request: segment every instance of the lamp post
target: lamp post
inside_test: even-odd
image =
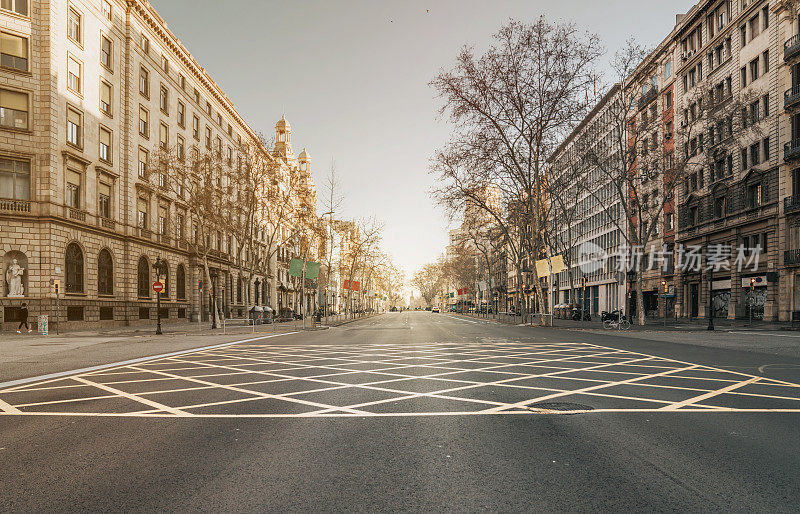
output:
[[[161,282],[161,276],[162,274],[166,275],[166,263],[158,256],[153,266],[154,270],[156,274],[156,282]],[[161,314],[160,299],[163,291],[156,291],[157,303],[157,322],[156,335],[162,335]]]
[[[708,325],[707,330],[711,331],[715,331],[714,322],[714,315],[712,294],[713,286],[713,274],[710,268],[708,271],[708,294],[709,298],[708,305],[709,313],[708,317],[709,321]]]
[[[209,272],[212,283],[210,292],[211,296],[212,310],[211,314],[212,320],[212,329],[218,328],[216,322],[216,280],[218,276],[217,270],[212,268]]]

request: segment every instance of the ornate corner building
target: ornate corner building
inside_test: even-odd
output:
[[[204,275],[189,241],[191,226],[183,198],[146,180],[148,169],[159,150],[172,149],[182,155],[195,149],[213,151],[232,163],[243,144],[262,145],[258,134],[248,125],[219,86],[195,60],[146,0],[4,0],[0,8],[0,249],[3,328],[9,329],[23,300],[29,304],[32,315],[57,313],[66,328],[144,323],[156,317],[153,264],[159,256],[166,264],[165,292],[161,293],[162,317],[174,321],[209,317],[211,286],[199,287]],[[266,250],[273,264],[246,279],[237,271],[230,236],[218,233],[209,256],[217,304],[229,316],[242,315],[250,297],[256,304],[278,306],[280,291],[288,304],[296,305],[297,287],[282,282],[280,259],[297,254],[296,246],[285,244],[273,252]],[[283,169],[300,171],[309,193],[299,200],[316,213],[316,196],[310,174],[310,158],[305,151],[296,159],[291,150],[291,130],[284,117],[276,126],[276,147],[267,151]],[[53,292],[53,281],[60,282],[61,292],[58,303]]]

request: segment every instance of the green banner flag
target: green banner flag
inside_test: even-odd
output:
[[[310,279],[317,279],[319,275],[320,267],[320,262],[313,262],[309,261],[306,265],[306,277]]]
[[[291,259],[289,269],[289,275],[297,277],[302,277],[303,261],[300,259],[293,258],[295,259]]]

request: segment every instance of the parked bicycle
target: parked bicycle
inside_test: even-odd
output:
[[[620,317],[616,319],[607,319],[603,321],[603,325],[604,329],[612,329],[627,330],[631,328],[631,323],[624,317]]]

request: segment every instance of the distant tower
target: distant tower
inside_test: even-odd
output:
[[[311,161],[311,157],[307,152],[305,147],[298,156],[299,168],[302,174],[310,174]]]
[[[275,147],[273,152],[276,157],[280,157],[286,160],[292,160],[294,157],[291,146],[291,127],[286,119],[284,114],[280,120],[276,123],[276,138]]]

